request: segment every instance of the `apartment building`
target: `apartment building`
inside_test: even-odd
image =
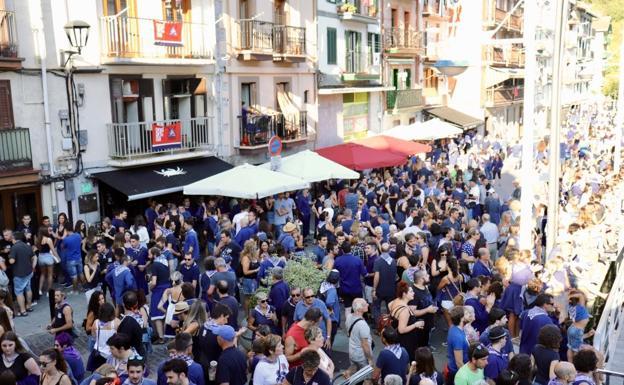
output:
[[[521,0],[484,0],[483,19],[483,26],[486,33],[485,40],[482,46],[483,69],[481,98],[484,109],[486,124],[486,129],[489,133],[510,139],[519,138],[521,134],[520,130],[523,113],[524,87],[524,50],[522,42],[523,34],[523,9]]]
[[[593,94],[598,95],[602,93],[602,88],[604,84],[604,74],[606,69],[604,66],[607,60],[607,47],[610,41],[612,31],[611,16],[600,16],[592,22],[593,35],[592,46],[592,55],[593,59],[592,72],[593,72],[592,81],[590,88]]]
[[[424,55],[423,32],[420,26],[421,20],[418,2],[407,0],[389,0],[381,7],[382,41],[383,55],[382,59],[384,85],[393,86],[393,90],[385,91],[385,97],[383,123],[383,128],[387,129],[399,125],[407,125],[421,119],[421,112],[424,107],[424,99],[422,93],[422,59]]]
[[[36,222],[43,215],[54,216],[61,212],[93,222],[133,200],[179,190],[179,178],[200,178],[225,165],[213,157],[216,141],[214,72],[215,21],[213,0],[99,0],[33,1],[1,0],[0,5],[0,65],[4,71],[0,75],[0,115],[2,119],[0,134],[0,225],[12,227],[22,214],[29,213]]]
[[[384,87],[382,83],[382,48],[380,24],[380,2],[376,0],[350,0],[343,2],[332,0],[317,0],[318,63],[317,84],[318,92],[318,113],[322,120],[318,127],[316,146],[323,147],[366,136],[369,132],[380,132],[382,128],[382,121],[384,109],[384,91],[392,91],[395,87]]]
[[[318,119],[316,106],[318,97],[315,90],[316,35],[314,2],[302,0],[276,0],[272,1],[252,0],[218,1],[217,17],[218,21],[217,28],[219,36],[217,57],[222,74],[219,86],[224,96],[220,100],[223,119],[223,136],[224,156],[239,161],[262,163],[267,161],[267,143],[272,136],[277,135],[282,138],[285,153],[298,151],[312,145],[318,135],[316,131]]]

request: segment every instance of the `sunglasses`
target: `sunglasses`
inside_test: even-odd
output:
[[[300,294],[291,294],[291,297],[299,297],[302,295]]]
[[[192,259],[189,259],[185,258],[184,261],[192,261]]]
[[[41,361],[39,365],[43,368],[48,367],[46,366],[50,364],[53,362],[47,362]]]
[[[268,301],[266,300],[259,300],[260,303],[265,303]]]
[[[310,299],[315,297],[315,295],[311,295],[309,296],[305,296],[304,299]]]

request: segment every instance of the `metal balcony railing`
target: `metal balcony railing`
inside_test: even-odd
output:
[[[199,117],[190,119],[123,123],[115,123],[107,124],[107,129],[110,158],[127,160],[135,158],[145,157],[165,153],[173,154],[201,149],[210,150],[214,144],[213,122],[211,117]],[[180,122],[181,142],[178,148],[162,149],[154,147],[152,132],[154,125],[169,125]]]
[[[106,16],[100,18],[102,38],[102,55],[107,57],[126,58],[131,59],[138,58],[163,59],[167,58],[188,59],[209,59],[213,57],[210,43],[212,39],[210,26],[206,24],[179,22],[181,39],[177,40],[171,36],[157,39],[155,31],[160,28],[173,28],[172,22],[160,20],[130,17],[123,15],[117,16]]]
[[[279,54],[292,55],[305,55],[306,51],[306,44],[305,28],[289,26],[287,25],[274,25],[273,32],[274,52]]]
[[[5,58],[18,58],[18,42],[16,28],[16,24],[15,13],[11,11],[0,10],[0,59]]]
[[[486,105],[491,106],[504,105],[513,103],[523,101],[524,95],[524,87],[520,86],[511,87],[493,88],[486,90]]]
[[[523,67],[525,63],[525,55],[522,49],[518,47],[507,47],[501,48],[499,47],[489,46],[484,48],[484,55],[483,59],[487,64],[495,65],[513,67]]]
[[[347,50],[345,57],[345,64],[344,73],[363,73],[367,72],[369,68],[369,64],[372,60],[372,55],[365,51],[351,51]]]
[[[241,147],[250,147],[268,144],[269,139],[276,134],[285,141],[291,141],[307,139],[307,115],[306,111],[301,111],[297,114],[286,115],[278,113],[272,115],[256,114],[248,114],[244,117],[239,115],[239,134]]]
[[[497,25],[503,22],[502,27],[509,30],[522,31],[523,27],[523,16],[521,10],[517,10],[513,13],[505,20],[508,11],[503,9],[498,8],[495,0],[485,0],[483,18],[484,22],[490,25]]]
[[[0,130],[0,174],[6,172],[21,170],[32,169],[32,158],[29,128],[12,128],[10,129],[4,129]]]
[[[412,28],[390,28],[385,31],[384,38],[384,47],[386,50],[393,49],[421,49],[423,46],[423,35],[421,31],[418,31]]]
[[[404,90],[395,90],[386,92],[386,103],[387,109],[394,109],[409,108],[416,107],[424,105],[424,99],[422,95],[422,89],[408,89]]]
[[[266,22],[253,19],[242,19],[238,21],[240,30],[239,35],[239,49],[252,51],[256,52],[261,51],[272,51],[274,46],[273,38],[274,38],[273,30],[274,24],[270,22]]]

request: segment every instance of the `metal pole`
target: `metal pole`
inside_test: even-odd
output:
[[[622,39],[620,49],[619,76],[619,82],[617,106],[617,111],[614,124],[615,135],[614,136],[615,144],[613,165],[615,173],[618,174],[621,167],[621,152],[622,148],[621,144],[622,140],[622,131],[624,128],[624,28],[622,34]]]
[[[561,100],[561,72],[563,65],[563,55],[565,40],[565,26],[567,22],[568,6],[568,1],[557,1],[553,3],[556,5],[555,36],[553,59],[553,90],[551,100],[550,114],[551,118],[549,153],[549,179],[548,200],[547,239],[546,255],[549,256],[556,244],[558,228],[559,196],[560,150]]]
[[[522,188],[521,195],[520,236],[520,248],[532,250],[532,231],[534,226],[533,207],[533,185],[535,177],[534,158],[534,153],[535,109],[535,86],[537,66],[535,36],[536,28],[536,19],[529,16],[537,13],[537,0],[525,0],[524,14],[530,17],[524,17],[524,35],[523,33],[525,56],[524,101],[523,120],[521,168],[521,184]]]

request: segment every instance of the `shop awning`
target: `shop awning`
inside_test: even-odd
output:
[[[126,195],[129,201],[171,193],[183,191],[184,186],[230,169],[232,165],[215,157],[208,157],[179,161],[175,161],[133,168],[112,171],[93,174],[93,177]]]
[[[395,87],[389,86],[376,86],[374,87],[347,87],[325,88],[319,88],[318,93],[320,95],[331,95],[335,94],[356,93],[361,93],[365,92],[370,93],[377,92],[390,91],[395,89]]]
[[[525,75],[524,68],[517,69],[509,68],[498,68],[490,67],[486,69],[485,84],[486,88],[492,87],[509,79],[523,79]]]
[[[376,136],[370,137],[355,141],[355,143],[371,148],[396,153],[406,157],[421,153],[426,153],[431,151],[431,147],[428,145],[406,140],[403,140],[395,137],[384,135],[380,135]]]
[[[352,142],[337,145],[316,150],[317,153],[324,157],[351,169],[356,170],[363,170],[375,168],[399,166],[407,163],[407,157],[393,152],[371,148]]]
[[[445,107],[438,107],[425,110],[427,113],[440,119],[456,125],[464,129],[465,130],[475,128],[485,123],[483,120],[466,114],[452,108],[443,106]]]

